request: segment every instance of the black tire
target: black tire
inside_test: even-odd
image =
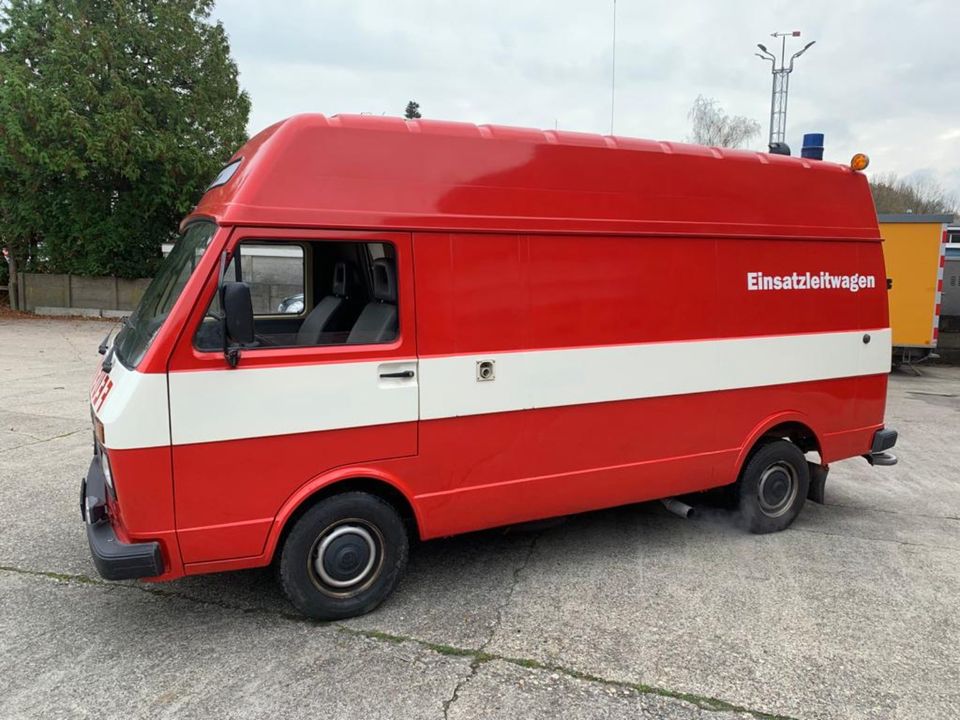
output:
[[[750,532],[760,534],[776,532],[786,529],[799,514],[807,497],[810,482],[808,465],[803,453],[797,446],[786,440],[775,440],[762,445],[747,461],[736,486],[738,511],[742,523]]]
[[[405,526],[395,508],[382,498],[363,492],[349,492],[324,499],[306,511],[289,532],[282,548],[279,566],[280,583],[291,603],[304,615],[317,620],[336,620],[365,614],[376,608],[394,589],[406,566],[408,554],[408,539]]]

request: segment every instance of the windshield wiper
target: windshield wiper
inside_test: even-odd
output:
[[[107,348],[109,344],[109,341],[115,329],[116,328],[111,328],[101,342],[98,347],[98,353],[102,355],[106,353]]]
[[[115,343],[110,349],[103,361],[101,366],[102,370],[108,374],[111,372],[113,365],[116,346]]]
[[[110,339],[117,328],[112,327],[99,345],[98,348],[98,353],[102,355],[106,354]],[[129,325],[129,316],[125,316],[121,319],[120,328],[120,332]]]

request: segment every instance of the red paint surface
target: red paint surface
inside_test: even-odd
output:
[[[173,448],[177,519],[184,562],[190,563],[257,555],[263,552],[265,541],[274,519],[287,499],[302,487],[322,477],[339,466],[372,462],[416,453],[417,422],[391,425],[177,446]]]
[[[194,213],[232,225],[391,228],[458,230],[596,232],[603,231],[704,234],[877,239],[879,235],[872,203],[866,203],[867,179],[842,165],[767,154],[618,137],[424,120],[407,122],[397,117],[299,115],[277,124],[254,138],[233,157],[244,160],[230,182],[207,193]]]
[[[159,541],[166,571],[160,579],[172,579],[183,574],[183,566],[176,533],[171,465],[171,450],[168,446],[128,450],[109,450],[109,457],[117,498],[116,502],[109,502],[109,514],[114,528],[121,542],[136,542]]]

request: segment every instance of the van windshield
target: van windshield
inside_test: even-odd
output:
[[[170,253],[163,262],[159,271],[146,290],[139,304],[127,321],[116,341],[116,357],[128,368],[134,368],[139,364],[154,338],[182,291],[206,249],[217,228],[214,223],[204,221],[191,224],[183,235],[179,237]]]

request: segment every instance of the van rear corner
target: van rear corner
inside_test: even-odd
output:
[[[874,433],[870,451],[862,456],[872,466],[892,466],[897,464],[898,459],[893,453],[887,452],[895,446],[898,438],[898,432],[890,428],[882,428],[875,431]]]

